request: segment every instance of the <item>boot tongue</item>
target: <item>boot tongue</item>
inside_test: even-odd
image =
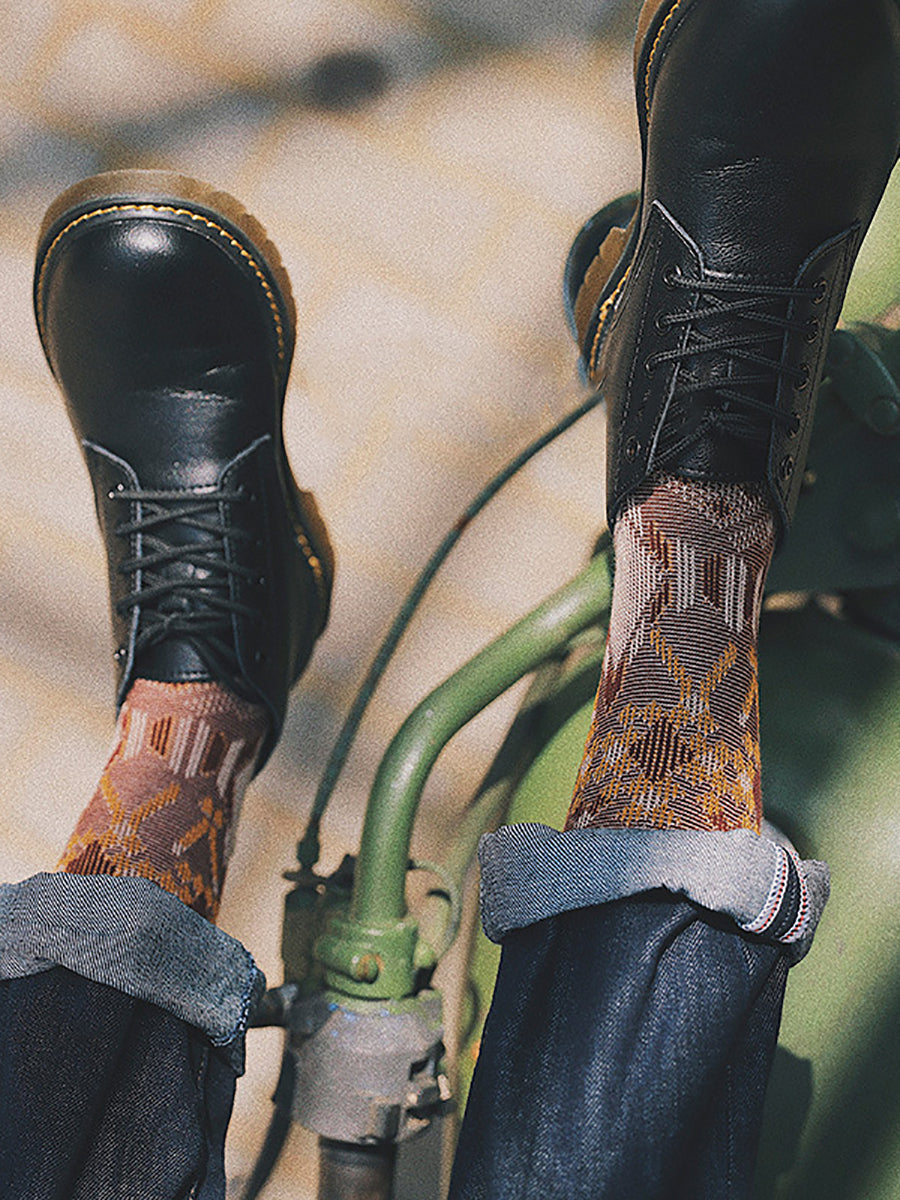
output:
[[[780,357],[783,332],[739,313],[703,316],[691,325],[690,345],[696,352],[686,354],[677,369],[673,405],[679,408],[682,419],[668,422],[661,432],[659,448],[662,455],[677,452],[682,465],[702,475],[713,459],[727,472],[758,471],[764,467],[770,429],[767,417],[734,397],[745,396],[774,410],[778,386],[777,373],[739,357],[727,349],[703,349],[703,339],[714,340],[759,334],[759,341],[744,348],[750,352],[777,362]],[[770,315],[784,316],[786,303],[761,296],[754,310]],[[708,293],[697,297],[697,309],[712,308],[715,302]],[[760,377],[760,382],[753,384],[734,382],[749,375]],[[678,396],[679,391],[690,388],[690,393]],[[752,278],[740,280],[752,287]],[[730,296],[720,297],[726,304]]]
[[[216,680],[228,685],[231,680],[217,678],[222,673],[213,671],[208,656],[199,652],[198,645],[212,637],[230,644],[229,618],[215,602],[230,597],[228,574],[212,565],[214,559],[223,560],[222,540],[214,534],[194,527],[188,520],[177,518],[161,524],[152,536],[144,535],[145,553],[152,554],[162,543],[174,549],[184,549],[172,562],[144,571],[143,587],[173,584],[171,592],[143,604],[139,637],[146,631],[158,632],[135,656],[135,673],[141,677],[166,681],[175,679]],[[198,511],[197,519],[218,523],[218,512]],[[212,631],[205,627],[210,619],[214,624]],[[152,506],[144,503],[145,516]]]
[[[137,653],[133,672],[140,677],[157,680],[214,680],[230,685],[231,679],[220,679],[196,644],[205,638],[202,628],[186,631],[178,626],[193,614],[216,617],[222,614],[213,599],[229,597],[228,574],[212,565],[224,555],[221,537],[192,523],[218,526],[222,519],[219,505],[202,506],[202,497],[215,497],[224,468],[252,441],[255,431],[242,415],[247,405],[204,392],[130,397],[126,417],[115,435],[124,457],[134,464],[142,492],[185,492],[185,500],[144,501],[142,506],[145,519],[155,512],[172,512],[174,517],[143,533],[144,554],[150,556],[164,547],[184,548],[184,555],[145,572],[142,587],[171,583],[176,586],[170,593],[144,604],[140,630],[159,629],[159,640],[153,640]],[[231,642],[227,624],[212,635]],[[141,430],[140,450],[135,454],[133,437]],[[188,511],[184,517],[174,516],[181,507]]]
[[[679,372],[678,386],[702,386],[704,390],[696,392],[708,407],[711,401],[714,407],[742,411],[740,403],[720,394],[721,388],[773,406],[778,382],[775,372],[739,356],[737,350],[704,348],[704,339],[710,342],[757,336],[757,341],[738,349],[777,362],[780,358],[784,335],[783,331],[751,318],[744,312],[701,317],[691,325],[690,344],[697,351],[685,357]],[[768,315],[784,316],[785,301],[775,307],[772,300],[761,297],[753,310]],[[749,375],[760,377],[760,382],[752,385],[733,382]],[[697,308],[713,307],[708,294],[699,296]],[[740,280],[752,288],[752,279]],[[725,303],[732,297],[724,296]]]

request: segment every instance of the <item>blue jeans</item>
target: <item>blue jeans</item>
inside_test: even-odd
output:
[[[0,887],[0,1199],[9,1200],[222,1200],[225,1192],[224,1141],[238,1075],[243,1071],[244,1035],[250,1010],[264,989],[264,979],[244,947],[147,880],[38,874],[18,885]]]
[[[59,967],[0,984],[0,1196],[8,1200],[219,1200],[225,1193],[224,1140],[235,1089],[235,1067],[201,1032],[163,1009]]]
[[[454,1200],[589,1198],[732,1200],[745,1194],[787,967],[807,950],[827,892],[827,871],[754,834],[665,834],[592,830],[564,832],[528,825],[502,829],[482,842],[482,910],[486,931],[504,945],[502,964],[463,1130],[451,1191]],[[0,887],[0,1200],[223,1200],[224,1140],[250,1012],[265,982],[245,948],[147,880],[60,875]]]
[[[482,912],[487,934],[503,944],[501,963],[458,1146],[449,1200],[745,1200],[750,1194],[766,1084],[775,1048],[788,967],[807,951],[828,890],[824,864],[806,863],[757,835],[588,830],[560,834],[542,826],[512,826],[482,841]],[[665,889],[648,887],[654,877]]]

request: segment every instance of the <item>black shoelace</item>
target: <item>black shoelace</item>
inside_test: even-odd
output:
[[[721,378],[701,377],[682,369],[672,398],[675,403],[701,392],[713,394],[720,401],[707,412],[707,423],[733,436],[766,443],[773,421],[789,432],[797,432],[800,422],[798,413],[775,407],[774,398],[780,380],[789,381],[798,393],[810,384],[810,368],[805,364],[795,367],[766,353],[767,344],[777,340],[780,348],[786,333],[802,334],[811,343],[819,337],[819,321],[815,318],[799,320],[782,315],[794,300],[821,302],[825,295],[825,280],[821,280],[811,287],[777,286],[687,277],[676,267],[668,267],[663,277],[667,287],[686,290],[696,296],[697,308],[658,314],[655,324],[659,330],[678,325],[689,326],[683,346],[651,355],[644,364],[649,373],[667,362],[682,363],[700,356],[719,355],[725,368]],[[736,316],[753,325],[743,333],[720,335],[703,333],[696,325],[705,320],[718,321]],[[738,362],[758,367],[756,372],[739,373]],[[767,391],[772,399],[761,398]]]
[[[120,563],[119,571],[137,581],[130,594],[115,605],[122,616],[139,607],[142,615],[135,643],[136,656],[174,636],[188,641],[215,679],[234,681],[239,672],[232,632],[232,616],[259,618],[256,610],[231,598],[231,579],[257,580],[254,570],[227,558],[225,542],[252,542],[252,534],[222,520],[219,504],[247,502],[244,490],[197,492],[146,490],[121,488],[109,493],[111,499],[140,504],[140,517],[116,525],[115,534],[124,537],[141,536],[140,552]],[[176,527],[186,527],[204,536],[185,545],[169,539]],[[191,573],[176,574],[170,570],[176,566]]]

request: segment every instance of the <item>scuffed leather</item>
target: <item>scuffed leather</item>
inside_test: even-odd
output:
[[[225,554],[251,570],[252,580],[230,575],[231,598],[251,606],[256,618],[232,617],[232,632],[241,675],[241,690],[268,709],[273,726],[259,764],[265,761],[281,729],[289,689],[307,660],[325,617],[317,585],[291,525],[296,489],[282,444],[281,417],[290,358],[289,320],[280,334],[272,301],[280,299],[271,280],[268,294],[256,271],[230,241],[186,215],[128,212],[95,215],[69,227],[57,241],[51,229],[38,256],[38,319],[47,358],[61,387],[92,478],[97,512],[108,556],[118,704],[137,676],[176,682],[210,680],[210,673],[186,638],[173,637],[136,655],[135,642],[141,627],[140,608],[122,616],[115,608],[141,581],[119,570],[123,561],[139,552],[139,535],[117,536],[116,525],[140,517],[140,503],[111,498],[117,487],[230,493],[242,487],[247,498],[236,504],[222,498],[218,509],[223,522],[250,532],[249,539],[225,539]],[[188,526],[175,533],[188,544],[194,535]]]
[[[632,268],[598,334],[602,294],[584,342],[586,357],[598,346],[596,378],[609,406],[608,507],[611,524],[628,494],[650,470],[663,465],[670,472],[706,479],[767,480],[784,527],[793,512],[827,341],[840,310],[852,262],[891,172],[900,142],[900,9],[894,0],[679,0],[659,7],[637,58],[636,88],[645,170],[637,234],[624,253]],[[820,328],[813,344],[797,333],[785,337],[785,363],[807,362],[811,379],[802,396],[786,396],[784,383],[772,401],[799,414],[800,430],[791,437],[776,427],[762,455],[749,445],[743,460],[733,439],[700,432],[701,422],[683,432],[666,427],[666,409],[680,364],[671,364],[651,379],[643,378],[641,363],[664,338],[647,325],[659,296],[658,273],[671,259],[724,278],[779,286],[825,280],[826,299],[814,310]],[[668,337],[685,335],[685,326],[676,326]]]

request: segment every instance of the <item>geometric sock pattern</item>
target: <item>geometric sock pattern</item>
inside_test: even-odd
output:
[[[232,848],[239,810],[269,724],[265,711],[213,683],[166,683],[137,679],[130,690],[118,718],[115,746],[93,797],[80,818],[57,866],[57,871],[85,875],[139,876],[153,881],[213,922],[217,917],[226,868]]]
[[[774,546],[775,522],[763,485],[700,483],[664,475],[648,479],[617,519],[614,532],[615,574],[607,646],[589,734],[565,828],[569,829],[595,826],[723,831],[742,827],[759,831],[761,819],[757,639],[764,585]]]

